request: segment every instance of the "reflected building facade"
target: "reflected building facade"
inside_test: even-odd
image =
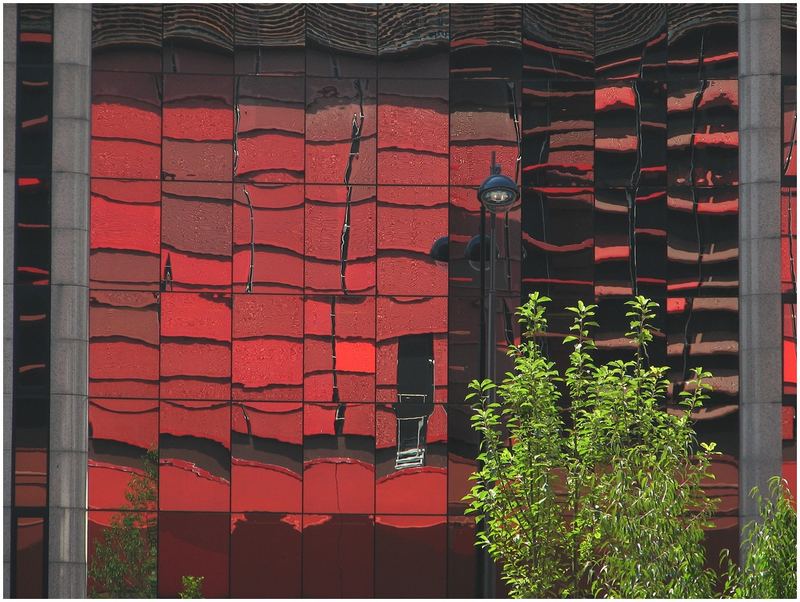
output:
[[[739,62],[737,5],[380,4],[101,5],[92,7],[88,313],[88,559],[115,515],[127,509],[125,494],[133,475],[143,475],[147,451],[157,451],[158,596],[177,597],[183,575],[203,575],[205,597],[477,597],[481,581],[473,519],[463,516],[478,447],[465,397],[470,380],[484,377],[486,353],[496,353],[498,375],[511,368],[505,351],[521,336],[513,312],[535,290],[551,297],[549,354],[563,366],[568,354],[561,342],[572,320],[564,309],[579,299],[598,304],[598,360],[629,356],[624,301],[640,293],[660,303],[650,361],[670,368],[669,412],[696,365],[714,372],[712,398],[695,419],[699,437],[720,445],[708,491],[721,500],[707,539],[711,558],[739,541]],[[47,348],[20,342],[14,362],[14,595],[44,595],[47,552],[47,380],[35,374],[48,360],[26,357]],[[781,432],[785,475],[796,492],[796,125],[795,7],[783,5],[783,136],[781,205],[784,389]],[[18,112],[14,337],[47,336],[49,295],[46,258],[25,251],[44,245],[49,215],[25,214],[48,199],[48,166],[24,160],[44,122]],[[493,159],[522,187],[521,201],[497,223],[496,315],[485,315],[487,217],[475,195]],[[31,72],[48,82],[47,48],[52,42],[52,7],[39,22],[33,9],[19,6],[19,62],[31,55]],[[48,88],[24,73],[17,106]],[[486,320],[494,320],[496,341],[485,341]]]

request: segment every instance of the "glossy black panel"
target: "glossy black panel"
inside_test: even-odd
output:
[[[667,145],[668,185],[693,186],[718,186],[738,184],[738,112],[739,104],[737,80],[701,80],[693,81],[669,82],[668,87],[667,112]]]
[[[592,188],[525,188],[523,192],[523,208],[522,217],[524,257],[522,275],[524,290],[537,290],[551,297],[564,296],[587,300],[593,298],[594,270],[594,244],[593,199]]]
[[[448,78],[449,50],[448,44],[450,29],[448,4],[380,4],[378,15],[378,33],[379,77],[407,77],[412,73],[414,77],[425,78]]]
[[[668,287],[670,295],[714,297],[727,296],[736,297],[738,293],[739,266],[738,261],[738,190],[733,188],[671,189],[668,195],[667,231]]]
[[[303,596],[313,598],[370,598],[374,596],[374,518],[370,515],[357,515],[305,514],[303,520]]]
[[[17,10],[17,21],[18,31],[16,60],[18,64],[31,65],[48,65],[52,63],[53,33],[53,6],[49,4],[20,4]],[[8,23],[8,28],[13,27],[12,23]]]
[[[673,4],[667,7],[668,23],[668,75],[670,79],[733,78],[738,77],[738,8],[736,4],[684,4]]]
[[[666,182],[666,84],[659,82],[635,81],[630,83],[598,84],[595,94],[595,183],[597,187],[613,187],[664,186]]]
[[[523,115],[522,178],[525,185],[564,186],[592,185],[594,177],[594,85],[590,83],[576,82],[550,81],[524,81],[522,99]]]
[[[17,69],[17,92],[16,119],[17,119],[15,160],[17,173],[49,173],[52,161],[52,66],[28,66],[20,64]]]
[[[488,77],[505,77],[515,79],[521,76],[522,61],[521,42],[522,6],[517,4],[451,4],[450,9],[450,73],[455,76]]]
[[[50,346],[50,292],[48,287],[28,286],[14,286],[14,323],[13,327],[14,341],[14,396],[25,394],[47,396],[49,392]]]
[[[568,4],[532,3],[523,5],[523,41],[524,77],[532,79],[571,79],[590,80],[594,74],[594,6],[582,4]]]
[[[124,71],[137,71],[160,72],[162,63],[161,51],[162,41],[162,6],[155,4],[97,4],[92,6],[92,59],[93,69]]]
[[[310,4],[306,6],[306,68],[309,76],[317,76],[341,78],[364,77],[375,77],[377,69],[377,4],[360,3],[358,4]]]
[[[667,6],[663,4],[598,4],[595,8],[595,34],[596,78],[601,79],[664,79],[666,67],[667,35]]]
[[[479,296],[451,295],[448,300],[448,404],[463,404],[468,390],[468,384],[474,379],[478,379],[484,374],[481,364],[483,356],[481,349],[482,339],[481,330],[483,323],[481,316],[482,306]]]
[[[163,10],[163,71],[169,73],[232,73],[233,69],[234,4],[165,4]]]
[[[50,283],[51,243],[51,232],[50,228],[51,216],[50,196],[51,190],[49,178],[29,177],[21,177],[17,179],[16,195],[15,230],[16,234],[14,260],[15,266],[14,280],[16,284],[45,285]]]
[[[236,4],[235,9],[235,73],[284,75],[305,73],[305,5],[298,3],[286,4]]]

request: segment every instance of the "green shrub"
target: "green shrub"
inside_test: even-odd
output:
[[[797,514],[790,500],[790,494],[785,481],[776,476],[769,481],[770,496],[763,499],[756,487],[750,493],[758,502],[760,519],[749,523],[744,527],[742,546],[746,551],[744,564],[741,568],[731,563],[726,549],[722,556],[728,560],[727,580],[725,589],[727,596],[735,598],[776,598],[795,599],[797,595]]]
[[[534,293],[517,312],[523,333],[521,344],[509,348],[515,366],[499,386],[487,380],[471,383],[468,398],[474,400],[473,428],[481,435],[480,468],[472,477],[476,482],[466,499],[471,503],[466,511],[481,521],[477,541],[498,562],[513,597],[711,597],[716,574],[704,568],[703,534],[715,505],[700,488],[701,479],[712,476],[708,469],[715,444],[698,444],[690,415],[706,401],[710,374],[696,367],[693,381],[681,395],[678,413],[663,411],[667,388],[666,368],[649,366],[646,349],[652,340],[655,303],[641,296],[629,302],[630,331],[626,335],[636,348],[634,358],[595,365],[593,355],[596,348],[591,336],[596,306],[580,303],[568,309],[575,318],[564,343],[570,346],[569,366],[562,375],[544,353],[541,338],[547,330],[545,306],[549,299]],[[565,404],[558,385],[566,391]]]
[[[144,475],[132,475],[125,495],[126,501],[123,511],[113,514],[109,528],[105,530],[101,539],[96,539],[94,553],[88,569],[89,597],[133,598],[156,598],[157,528],[155,515],[157,495],[158,467],[158,452],[150,449],[143,458]]]
[[[205,578],[201,576],[182,576],[182,583],[183,589],[179,594],[179,598],[183,599],[198,598],[202,598],[202,585]]]

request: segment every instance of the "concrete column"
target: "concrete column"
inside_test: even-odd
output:
[[[781,474],[781,463],[782,335],[780,277],[781,253],[780,234],[781,120],[781,39],[780,6],[776,4],[739,4],[739,96],[740,102],[739,211],[740,289],[739,327],[740,331],[740,455],[739,459],[740,495],[740,527],[757,517],[758,508],[748,492],[756,485],[765,494],[769,477]]]
[[[3,365],[3,503],[4,511],[3,534],[3,598],[9,598],[10,592],[11,468],[12,405],[13,371],[13,308],[14,256],[15,173],[16,91],[17,10],[14,4],[3,4],[4,80],[3,84],[4,110],[3,142],[4,146],[3,213],[4,264],[3,269]]]
[[[50,527],[49,532],[49,597],[82,598],[86,596],[86,560],[88,425],[88,309],[89,181],[91,84],[91,4],[56,4],[54,16],[54,70],[52,196],[51,373],[49,494]]]

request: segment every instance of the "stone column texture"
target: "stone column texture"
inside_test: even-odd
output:
[[[54,15],[53,182],[52,199],[51,384],[49,495],[50,528],[49,535],[49,596],[61,598],[86,597],[86,552],[88,375],[87,370],[88,338],[88,291],[89,159],[91,94],[91,4],[57,4]]]
[[[740,156],[740,198],[739,231],[740,257],[740,459],[740,523],[742,527],[757,516],[757,506],[748,493],[755,485],[765,494],[769,478],[781,474],[781,433],[780,428],[782,388],[782,342],[780,276],[781,254],[780,238],[781,92],[780,6],[776,4],[741,4],[739,8]]]

